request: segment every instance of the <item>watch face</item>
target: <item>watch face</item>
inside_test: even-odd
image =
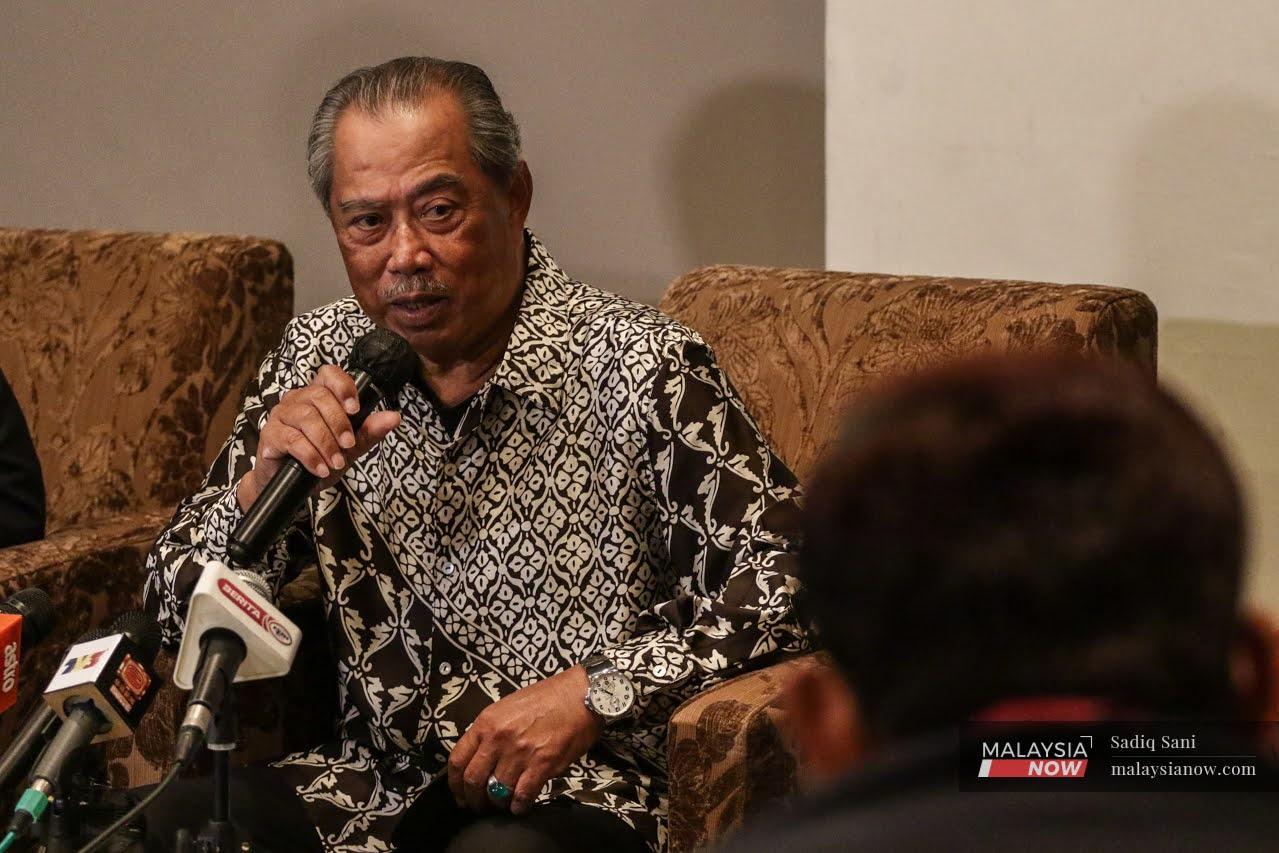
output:
[[[634,689],[629,680],[620,673],[614,672],[596,677],[591,683],[589,696],[591,705],[596,712],[609,719],[626,714],[632,707],[634,700]]]

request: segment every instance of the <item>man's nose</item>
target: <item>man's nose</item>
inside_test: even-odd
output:
[[[432,262],[427,242],[410,219],[397,224],[393,230],[391,256],[387,266],[389,272],[400,274],[412,274],[429,267]]]

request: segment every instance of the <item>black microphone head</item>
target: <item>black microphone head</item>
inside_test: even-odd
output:
[[[119,632],[114,632],[105,627],[98,627],[86,631],[76,640],[76,644],[88,642],[106,637]]]
[[[22,620],[22,647],[26,649],[31,648],[43,640],[52,631],[56,619],[54,605],[49,596],[41,589],[32,587],[17,592],[0,606],[0,611],[20,616]]]
[[[406,339],[393,332],[380,327],[358,339],[348,361],[348,369],[366,372],[380,391],[388,396],[397,394],[419,368],[419,360]]]
[[[149,615],[141,611],[129,611],[118,617],[111,626],[111,633],[123,633],[137,645],[144,665],[149,668],[153,666],[161,644],[162,632],[159,623]]]

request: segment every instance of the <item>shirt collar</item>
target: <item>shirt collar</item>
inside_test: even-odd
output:
[[[565,379],[565,368],[570,357],[569,316],[572,282],[533,233],[526,228],[526,271],[520,305],[507,347],[491,380],[492,384],[558,414],[562,409],[561,397]]]

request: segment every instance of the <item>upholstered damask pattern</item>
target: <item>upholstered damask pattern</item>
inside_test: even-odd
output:
[[[704,693],[687,703],[671,723],[667,769],[670,782],[670,812],[668,836],[672,850],[690,850],[717,837],[796,791],[797,764],[783,725],[785,709],[780,704],[781,687],[797,670],[821,664],[824,655],[808,655],[741,676]]]
[[[1007,353],[1044,349],[1123,358],[1155,371],[1157,314],[1151,300],[1137,291],[1099,286],[895,276],[731,266],[697,269],[672,283],[660,308],[701,332],[779,456],[806,479],[839,423],[838,415],[861,391],[888,376],[978,352]],[[795,763],[787,746],[778,699],[780,686],[794,667],[814,665],[810,656],[744,675],[707,691],[683,704],[671,721],[668,750],[671,785],[670,847],[674,851],[690,850],[719,838],[744,817],[795,790]]]
[[[55,600],[58,622],[54,635],[22,660],[20,703],[0,721],[0,746],[7,743],[67,646],[85,631],[139,605],[145,555],[179,499],[197,486],[237,411],[243,386],[292,315],[292,260],[278,242],[246,237],[0,229],[0,363],[26,415],[43,470],[49,507],[48,539],[0,551],[0,596],[28,586],[43,587]]]
[[[0,229],[0,364],[26,414],[42,466],[48,496],[50,532],[127,511],[173,505],[197,486],[238,408],[240,392],[261,357],[276,341],[292,310],[292,261],[286,249],[277,242],[241,237]]]
[[[1156,311],[1148,297],[1136,291],[1091,285],[1059,285],[1025,282],[894,276],[735,266],[715,266],[696,270],[674,281],[659,307],[702,334],[774,447],[802,480],[832,436],[838,414],[859,392],[885,376],[977,352],[1017,352],[1034,348],[1118,356],[1155,369]]]

